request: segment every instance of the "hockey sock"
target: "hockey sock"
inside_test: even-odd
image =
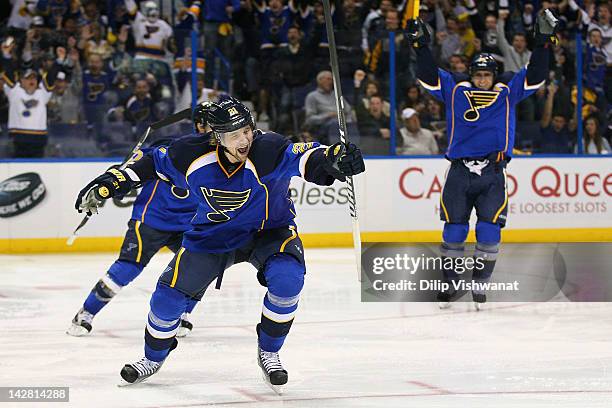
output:
[[[472,279],[477,282],[488,282],[491,278],[496,262],[497,257],[499,250],[499,243],[485,243],[477,242],[474,254],[475,261],[473,270]],[[477,290],[473,290],[474,293],[484,293],[484,291]]]
[[[150,360],[158,362],[164,360],[172,348],[175,341],[175,336],[180,325],[181,315],[185,312],[189,298],[185,295],[177,290],[162,284],[158,283],[155,291],[152,296],[150,303],[151,309],[148,315],[147,323],[145,331],[145,357]]]
[[[264,272],[266,281],[268,285],[268,291],[264,298],[261,319],[257,329],[261,349],[270,352],[278,352],[282,346],[292,324],[298,305],[299,298],[304,282],[305,267],[297,259],[290,255],[284,254],[278,254],[269,259]]]
[[[85,310],[94,315],[98,313],[121,289],[135,278],[144,269],[141,265],[130,262],[122,261],[117,260],[110,268],[108,272],[98,281],[86,299],[83,306]]]
[[[194,309],[198,302],[198,300],[191,298],[188,300],[187,307],[185,313],[189,314],[192,313],[193,309]]]
[[[443,277],[445,282],[459,281],[461,275],[456,271],[455,264],[455,260],[459,259],[464,257],[465,248],[463,242],[459,243],[453,243],[443,242],[440,248],[442,257],[443,273]]]

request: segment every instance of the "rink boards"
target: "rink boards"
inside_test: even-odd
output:
[[[65,240],[83,217],[73,209],[76,193],[92,179],[111,165],[111,161],[48,161],[0,161],[0,223],[1,227],[0,253],[83,251],[104,251],[118,248],[131,212],[132,196],[121,201],[107,203],[82,231],[79,238],[72,247],[65,246]],[[560,157],[516,158],[509,165],[507,174],[508,196],[508,223],[502,238],[508,242],[612,241],[612,157]],[[437,241],[441,240],[440,195],[449,162],[442,158],[372,158],[366,160],[366,173],[356,177],[358,209],[363,241]],[[312,185],[294,177],[290,191],[298,215],[297,222],[304,243],[308,246],[352,246],[351,221],[346,203],[348,194],[346,184],[338,182],[328,187]],[[44,187],[32,186],[30,197],[18,194],[20,189],[26,188],[27,181],[3,182],[25,173],[38,173]],[[11,194],[18,198],[9,204]]]

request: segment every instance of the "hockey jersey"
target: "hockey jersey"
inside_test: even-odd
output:
[[[152,24],[142,13],[137,12],[134,20],[132,24],[132,28],[135,42],[136,50],[135,58],[146,58],[163,59],[165,55],[165,46],[168,40],[172,37],[173,33],[171,26],[163,20],[159,18]]]
[[[293,2],[290,1],[287,6],[284,6],[279,13],[275,13],[264,3],[255,3],[257,13],[259,18],[261,38],[261,49],[283,47],[287,45],[287,34],[289,29],[298,15],[298,10],[294,7]]]
[[[192,229],[184,234],[183,247],[196,252],[227,252],[241,247],[251,240],[257,231],[294,225],[295,210],[289,192],[290,179],[294,176],[299,176],[309,181],[322,185],[331,185],[335,179],[324,170],[324,147],[315,142],[292,144],[284,137],[275,133],[256,131],[247,160],[230,171],[230,165],[222,151],[211,140],[211,134],[180,139],[167,147],[159,147],[151,153],[148,166],[153,167],[158,177],[182,188],[189,189],[191,195],[198,200],[198,210],[192,221]],[[132,169],[138,174],[149,174],[150,169],[138,168],[139,161]]]
[[[155,180],[144,183],[141,191],[134,202],[131,219],[141,222],[146,225],[161,231],[188,231],[191,227],[191,221],[197,209],[197,200],[193,198],[189,190],[179,188],[162,180]]]
[[[483,157],[493,152],[502,152],[507,155],[511,156],[515,135],[515,106],[522,100],[535,92],[544,82],[528,86],[526,79],[527,68],[523,68],[511,78],[507,84],[500,82],[496,83],[491,90],[482,90],[473,86],[469,81],[463,81],[457,82],[451,74],[441,69],[438,70],[439,82],[438,86],[431,86],[420,80],[421,85],[433,95],[445,103],[447,122],[447,132],[449,146],[447,156],[452,159],[468,157]]]
[[[115,72],[111,71],[102,71],[98,74],[94,74],[89,70],[85,70],[83,73],[83,101],[86,106],[93,105],[100,105],[105,103],[105,93],[111,89],[115,76]]]
[[[45,81],[40,81],[38,88],[32,94],[28,94],[24,88],[18,83],[14,83],[5,77],[4,91],[9,101],[9,110],[8,127],[10,133],[15,133],[35,135],[47,135],[47,104],[52,96],[52,92],[46,85]]]

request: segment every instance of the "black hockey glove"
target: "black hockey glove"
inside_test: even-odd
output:
[[[340,142],[328,147],[325,151],[325,168],[328,173],[340,181],[345,181],[346,177],[355,175],[365,171],[365,164],[360,150],[354,143],[349,143],[348,148],[342,143]]]
[[[75,208],[79,213],[84,212],[90,215],[97,212],[97,209],[101,201],[114,197],[123,196],[139,183],[132,181],[125,171],[112,167],[109,170],[96,178],[85,186],[79,193],[75,204]]]
[[[559,21],[550,9],[546,9],[538,15],[535,26],[535,38],[536,46],[543,46],[546,44],[559,44],[556,35],[559,25]]]
[[[427,47],[430,43],[431,39],[429,32],[425,23],[419,18],[408,20],[405,33],[409,41],[417,48]]]

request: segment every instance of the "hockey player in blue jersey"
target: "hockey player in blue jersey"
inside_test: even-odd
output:
[[[182,315],[190,298],[200,299],[214,279],[219,289],[224,270],[235,263],[248,261],[258,269],[258,281],[269,289],[263,299],[261,319],[257,326],[258,342],[258,361],[268,384],[275,386],[286,384],[288,373],[282,366],[278,354],[289,331],[295,315],[306,272],[303,247],[294,221],[295,211],[289,192],[290,178],[297,176],[320,185],[331,185],[334,181],[363,172],[365,168],[359,149],[353,144],[346,147],[340,143],[327,147],[315,142],[294,144],[282,135],[256,130],[251,113],[245,105],[231,97],[217,104],[200,105],[193,116],[197,124],[209,124],[213,131],[203,136],[182,139],[164,148],[160,148],[120,172],[106,172],[80,192],[76,205],[82,211],[88,211],[87,197],[93,194],[103,200],[129,191],[135,183],[160,178],[190,191],[199,201],[198,210],[192,222],[192,229],[184,234],[182,246],[161,276],[150,303],[151,307],[145,333],[145,357],[137,362],[125,365],[121,371],[122,378],[128,383],[137,383],[157,372],[169,353],[177,344],[175,336]]]
[[[522,100],[535,92],[547,79],[549,46],[556,41],[555,32],[558,21],[548,9],[538,16],[535,28],[535,47],[528,65],[518,72],[498,73],[497,64],[491,54],[478,54],[470,64],[469,75],[453,74],[441,69],[431,69],[436,66],[429,48],[429,33],[424,23],[419,19],[410,21],[407,34],[412,39],[417,55],[417,76],[421,85],[435,97],[445,103],[447,120],[448,148],[446,155],[451,164],[446,177],[440,202],[440,218],[445,222],[441,250],[443,257],[464,258],[464,245],[469,229],[469,221],[472,210],[476,209],[477,221],[475,230],[477,243],[474,256],[483,259],[482,268],[474,268],[472,278],[475,282],[488,282],[491,278],[500,246],[501,230],[505,225],[508,205],[508,200],[505,168],[512,155],[515,133],[515,106]],[[458,293],[452,289],[438,293],[440,307],[448,307]],[[487,300],[484,291],[474,290],[471,295],[478,311]],[[452,270],[444,270],[444,279],[448,282],[460,280],[459,275]]]
[[[190,223],[198,204],[189,191],[161,180],[152,180],[144,183],[134,203],[131,217],[118,259],[113,263],[105,275],[100,278],[73,319],[67,334],[74,336],[84,336],[91,332],[93,319],[102,308],[106,306],[119,291],[137,277],[155,254],[165,246],[176,253],[181,245],[183,233],[191,227]],[[179,337],[187,335],[192,329],[192,324],[189,320],[189,315],[197,303],[196,299],[189,299],[188,305],[181,318]],[[144,153],[150,149],[143,149]]]

